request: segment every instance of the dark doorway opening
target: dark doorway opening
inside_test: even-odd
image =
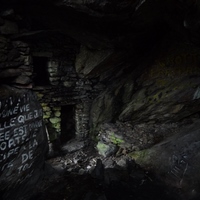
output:
[[[49,75],[47,67],[48,67],[48,58],[46,57],[33,57],[33,67],[34,75],[33,80],[36,86],[43,86],[51,84],[49,82]]]
[[[61,133],[60,138],[61,144],[65,143],[70,140],[74,138],[75,138],[75,126],[74,109],[74,105],[65,105],[67,106],[62,106],[61,109]]]

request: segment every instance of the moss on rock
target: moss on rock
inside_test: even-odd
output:
[[[120,146],[122,144],[126,142],[122,139],[118,137],[116,137],[118,136],[113,133],[115,132],[112,132],[110,136],[109,137],[109,138],[113,144]]]
[[[54,114],[56,117],[60,117],[61,116],[61,112],[57,110],[57,111],[54,112]]]
[[[99,141],[96,147],[97,147],[98,153],[103,156],[105,156],[103,157],[109,156],[116,152],[117,148],[116,145],[112,145],[108,144],[110,145],[104,143],[100,141]]]
[[[61,121],[61,118],[55,117],[49,119],[52,124],[56,124]]]

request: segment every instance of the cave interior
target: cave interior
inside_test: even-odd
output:
[[[175,200],[199,199],[200,195],[200,150],[200,2],[196,0],[101,0],[47,0],[0,0],[0,159],[0,199],[5,200],[64,200],[146,200],[150,199]]]

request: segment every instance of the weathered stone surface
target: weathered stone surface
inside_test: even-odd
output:
[[[76,84],[74,82],[70,81],[64,81],[63,84],[65,87],[72,87]]]
[[[81,149],[87,145],[88,144],[84,141],[70,140],[72,141],[67,142],[66,144],[61,147],[61,150],[66,153],[67,151],[67,153],[71,153],[77,151]]]
[[[2,78],[15,77],[21,75],[22,71],[21,69],[6,69],[1,71],[0,72],[0,78]]]
[[[55,111],[54,113],[56,117],[60,117],[61,116],[61,112],[59,111]]]
[[[146,70],[137,77],[135,82],[130,78],[134,76],[134,68],[132,74],[121,79],[120,82],[112,83],[109,88],[100,94],[93,102],[91,112],[91,121],[94,127],[103,122],[109,122],[117,120],[124,121],[133,121],[139,123],[144,122],[171,122],[178,121],[195,113],[200,110],[199,92],[200,78],[200,68],[198,67],[199,57],[199,48],[186,44],[175,43],[175,45],[171,39],[171,45],[166,45],[167,40],[163,43],[168,47],[165,52],[161,51],[154,63],[150,66],[147,62],[142,64],[146,65]]]
[[[0,26],[4,24],[4,20],[0,17]]]
[[[15,17],[15,13],[13,12],[15,12],[12,8],[8,8],[6,9],[0,12],[2,13],[1,14],[0,13],[1,17],[8,19],[13,19],[14,21]]]
[[[100,141],[101,142],[98,142],[96,147],[99,154],[105,157],[107,157],[113,155],[115,152],[116,154],[117,149],[117,146],[114,144],[109,144],[109,145],[104,143]]]
[[[10,50],[7,56],[8,56],[8,61],[11,61],[20,57],[20,53],[18,49],[13,48],[13,49]]]
[[[19,76],[12,82],[14,83],[23,85],[27,85],[31,83],[32,81],[32,79],[30,77],[23,75]]]
[[[28,45],[23,42],[18,41],[12,42],[7,38],[0,36],[0,47],[1,45],[3,51],[0,54],[0,66],[1,70],[0,71],[1,83],[9,84],[10,85],[14,85],[19,88],[32,88],[32,74],[33,70],[30,61],[28,64],[27,61],[27,57],[29,58],[30,56],[24,56],[24,54],[20,52],[29,52],[29,48]],[[21,48],[22,46],[23,50],[19,48]]]
[[[3,68],[1,69],[6,68],[16,68],[24,64],[24,62],[22,61],[5,61],[7,62],[0,63],[0,68]]]
[[[97,125],[103,122],[108,122],[112,121],[115,116],[117,111],[118,111],[116,108],[118,100],[119,99],[115,98],[117,96],[113,96],[113,94],[109,91],[107,90],[104,92],[96,98],[93,102],[90,113],[91,121],[94,128],[96,128]]]
[[[18,25],[15,23],[11,21],[7,20],[6,19],[4,23],[1,27],[0,25],[0,33],[4,35],[17,34],[19,32]]]
[[[147,121],[154,120],[158,121],[175,120],[180,120],[180,119],[188,116],[188,113],[195,113],[199,108],[199,102],[197,98],[194,103],[194,96],[198,89],[198,85],[200,84],[200,69],[197,64],[199,59],[198,56],[199,52],[198,48],[188,45],[179,46],[179,44],[176,44],[175,47],[170,47],[168,51],[171,53],[163,55],[162,54],[162,58],[158,58],[153,66],[149,68],[149,70],[138,79],[138,84],[142,86],[142,88],[133,94],[131,102],[127,104],[127,105],[120,115],[119,118],[120,120],[125,121],[130,119],[136,121],[143,120]],[[187,109],[195,103],[195,110],[191,108]],[[188,48],[190,50],[188,53]]]
[[[102,51],[91,49],[91,50],[86,47],[82,46],[80,50],[80,52],[77,57],[75,66],[76,68],[77,73],[81,73],[85,75],[86,76],[92,71],[96,69],[94,68],[98,68],[98,64],[99,65],[109,57],[113,52],[113,50],[112,49],[108,50],[104,50]]]
[[[118,122],[114,123],[105,123],[100,125],[102,126],[99,127],[97,139],[106,145],[110,146],[111,145],[115,145],[120,148],[123,149],[124,153],[126,154],[131,151],[135,150],[139,150],[148,148],[152,146],[170,136],[176,134],[179,129],[179,125],[175,123],[165,124],[149,124],[145,123],[141,124],[136,124],[129,122],[121,123],[123,122]]]
[[[24,50],[28,48],[29,47],[27,43],[22,41],[16,40],[17,41],[13,41],[12,43],[15,48],[19,48],[18,49],[23,51]]]
[[[56,124],[62,120],[58,117],[53,117],[55,118],[51,118],[49,119],[52,124]]]
[[[27,198],[31,193],[42,176],[45,156],[47,152],[47,139],[42,117],[42,109],[32,91],[26,90],[19,90],[7,87],[1,87],[0,113],[0,162],[0,189],[1,199],[7,199],[5,200]]]
[[[0,62],[5,62],[8,58],[7,54],[6,56],[4,52],[3,52],[1,53],[0,54]]]
[[[198,119],[195,123],[182,128],[182,130],[177,134],[167,139],[151,148],[146,150],[133,152],[130,156],[135,159],[136,162],[146,169],[154,172],[157,176],[168,184],[176,188],[179,188],[182,192],[182,199],[189,199],[198,198],[200,193],[199,182],[200,176],[199,171],[200,155],[199,157],[200,141],[200,124]]]

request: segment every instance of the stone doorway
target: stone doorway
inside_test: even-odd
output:
[[[61,107],[61,131],[60,138],[61,144],[65,143],[70,140],[74,138],[75,138],[75,119],[74,115],[75,111],[75,106],[73,105],[66,105]]]

